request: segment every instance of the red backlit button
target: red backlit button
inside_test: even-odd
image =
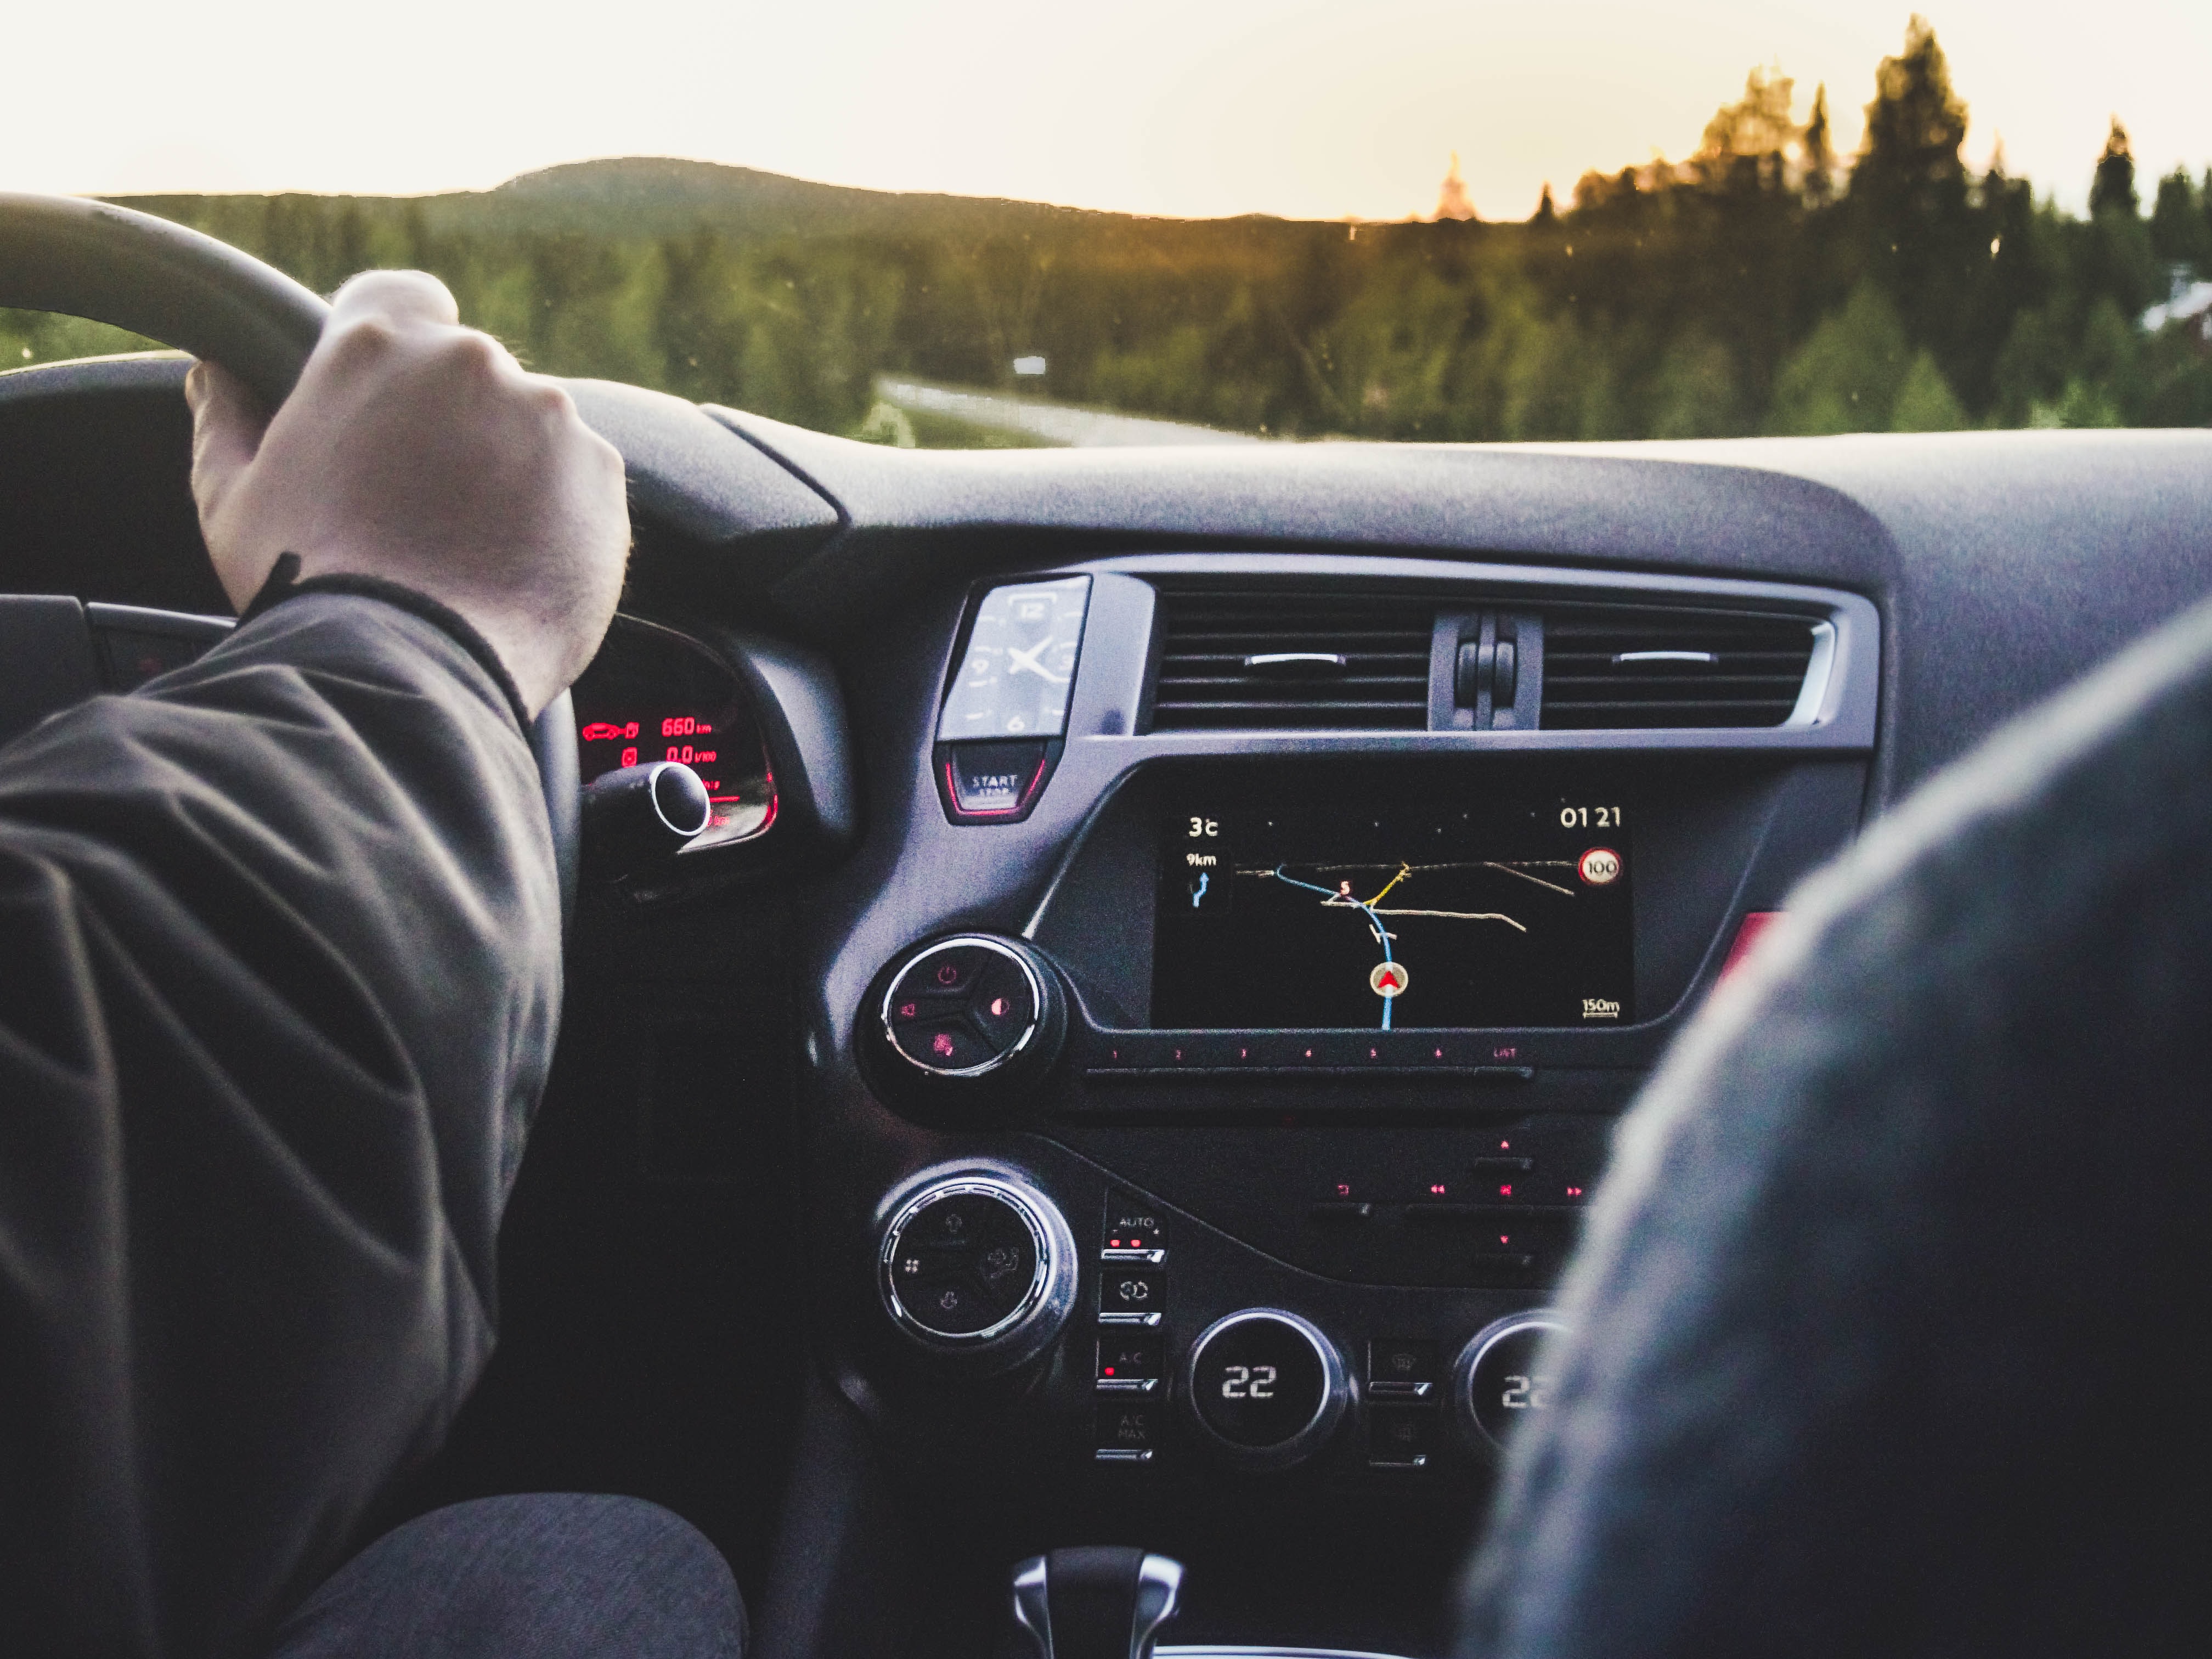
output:
[[[1032,738],[941,744],[939,762],[946,802],[956,821],[996,820],[1010,821],[1025,814],[1049,773],[1055,750],[1050,740]]]
[[[964,1002],[975,989],[979,977],[987,968],[1003,961],[994,953],[973,946],[957,945],[926,953],[901,975],[891,995],[894,1009],[908,1002],[925,1003],[931,999],[947,999]]]
[[[1537,1201],[1540,1188],[1533,1177],[1534,1161],[1530,1157],[1500,1154],[1474,1158],[1474,1194],[1486,1203],[1510,1205]]]
[[[907,1024],[917,1021],[939,1022],[955,1018],[963,1010],[961,1000],[926,996],[908,995],[893,1000],[891,1006],[891,1019],[896,1024]]]
[[[978,976],[966,1007],[972,1022],[993,1044],[1004,1048],[1018,1041],[1035,1021],[1036,1009],[1027,979],[1016,963],[998,960],[987,966]]]
[[[1098,1340],[1096,1378],[1099,1392],[1152,1392],[1164,1373],[1162,1341],[1158,1331],[1141,1328],[1110,1328],[1102,1332]]]
[[[961,1020],[957,1018],[934,1023],[919,1021],[894,1025],[893,1036],[898,1048],[910,1060],[936,1071],[956,1071],[982,1065],[996,1056],[997,1050]]]

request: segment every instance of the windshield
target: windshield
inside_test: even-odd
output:
[[[1954,35],[1863,7],[1813,22],[1739,4],[1663,20],[1613,2],[1543,21],[1382,0],[1355,9],[1202,1],[1063,22],[977,0],[909,11],[863,3],[818,22],[664,1],[572,17],[402,6],[377,40],[242,0],[216,0],[183,36],[171,10],[123,8],[182,63],[154,75],[19,76],[0,125],[15,186],[90,191],[204,228],[327,292],[357,269],[415,265],[441,276],[473,321],[547,373],[617,379],[881,444],[927,447],[1305,441],[1609,440],[2032,426],[2212,424],[2212,16],[2202,4],[2123,0],[2054,35],[2028,11],[1975,2]],[[79,321],[0,311],[0,367],[143,344]],[[85,62],[82,15],[55,12],[18,64]]]

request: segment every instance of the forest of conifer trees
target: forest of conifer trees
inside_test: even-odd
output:
[[[1966,108],[1932,27],[1916,18],[1899,53],[1878,65],[1860,153],[1834,155],[1824,88],[1800,123],[1787,77],[1754,71],[1741,101],[1717,112],[1693,156],[1586,176],[1522,223],[1177,221],[931,198],[903,212],[755,224],[741,211],[627,211],[618,193],[566,218],[550,196],[526,213],[503,191],[447,198],[165,197],[131,204],[205,228],[327,292],[357,269],[399,264],[435,271],[455,290],[464,313],[547,372],[625,380],[833,432],[911,433],[870,416],[880,374],[1005,388],[1016,356],[1043,356],[1047,398],[1279,436],[1443,440],[1607,439],[2055,425],[2212,425],[2212,358],[2200,325],[2146,332],[2136,319],[2181,282],[2212,278],[2212,172],[2139,181],[2121,121],[2083,171],[2094,179],[2087,216],[2069,215],[1997,161],[1978,174],[1961,160]],[[0,313],[0,365],[105,349],[101,331],[67,320]]]

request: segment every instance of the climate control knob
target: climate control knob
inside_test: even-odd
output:
[[[1568,1328],[1558,1314],[1540,1309],[1511,1315],[1491,1323],[1467,1344],[1454,1364],[1450,1394],[1462,1430],[1475,1449],[1493,1453],[1502,1450],[1514,1427],[1550,1407],[1552,1380],[1546,1356],[1547,1346],[1565,1336]]]
[[[971,933],[933,941],[894,963],[879,979],[872,995],[884,1072],[898,1082],[952,1089],[1024,1081],[1040,1076],[1057,1057],[1066,1031],[1066,1002],[1056,972],[1043,957],[1023,940]]]
[[[939,1357],[985,1373],[1012,1368],[1043,1352],[1064,1327],[1074,1303],[1077,1274],[1073,1236],[1059,1206],[1030,1183],[1006,1173],[968,1170],[936,1175],[893,1197],[881,1230],[878,1270],[879,1294],[894,1323],[910,1341]]]
[[[1201,1436],[1227,1461],[1249,1469],[1282,1468],[1306,1460],[1326,1443],[1343,1415],[1351,1392],[1346,1368],[1337,1348],[1320,1329],[1295,1314],[1272,1309],[1249,1309],[1227,1316],[1207,1328],[1192,1348],[1186,1368],[1185,1401]]]

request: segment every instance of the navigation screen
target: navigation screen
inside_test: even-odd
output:
[[[1604,793],[1499,798],[1469,790],[1417,799],[1274,802],[1255,806],[1188,791],[1164,825],[1155,939],[1152,1025],[1168,1029],[1614,1026],[1632,1019],[1631,806]]]

